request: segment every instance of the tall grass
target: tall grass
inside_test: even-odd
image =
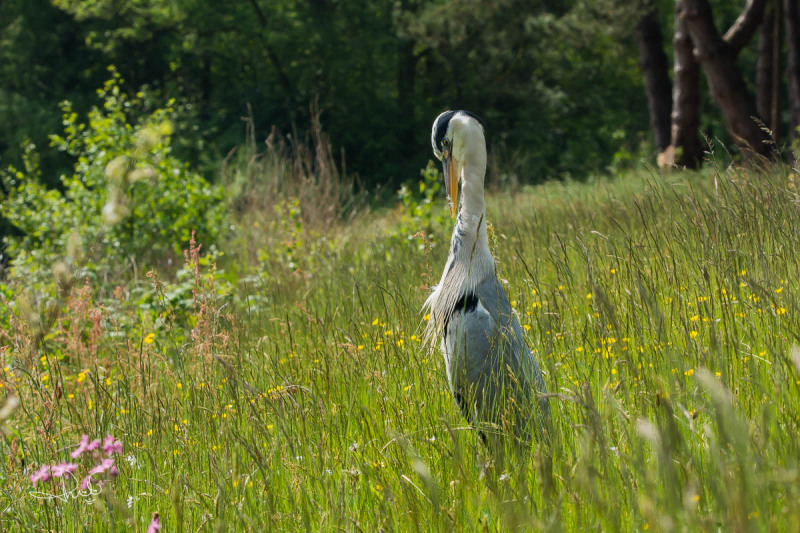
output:
[[[255,126],[250,115],[246,121],[246,143],[243,149],[232,151],[224,161],[221,179],[229,191],[233,207],[240,212],[258,216],[271,215],[276,205],[289,199],[296,202],[306,227],[316,230],[323,230],[340,221],[344,216],[353,212],[358,205],[357,176],[348,176],[343,152],[338,162],[327,134],[323,130],[321,124],[321,112],[312,106],[310,111],[311,125],[309,138],[302,138],[295,132],[284,137],[274,126],[261,148],[256,138]]]
[[[487,198],[498,270],[552,390],[553,440],[504,472],[480,469],[486,454],[447,392],[440,355],[421,345],[419,309],[447,254],[445,246],[416,246],[387,235],[401,226],[398,212],[364,215],[315,239],[300,226],[289,250],[274,251],[275,236],[253,230],[248,208],[228,246],[215,271],[193,246],[186,259],[192,289],[181,306],[154,272],[149,278],[159,295],[148,315],[122,292],[117,302],[93,302],[91,287],[72,298],[85,303],[41,349],[42,360],[29,367],[18,362],[13,346],[5,351],[4,391],[12,391],[22,402],[1,445],[2,521],[6,530],[143,530],[157,511],[166,530],[509,530],[796,530],[800,527],[799,360],[800,306],[800,197],[796,172],[779,166],[770,170],[714,169],[704,174],[632,174],[621,180],[550,184]],[[39,465],[61,460],[82,434],[118,436],[127,459],[94,502],[33,499],[29,476]],[[93,335],[69,335],[93,309],[102,315]],[[436,225],[437,242],[447,242],[448,227]]]

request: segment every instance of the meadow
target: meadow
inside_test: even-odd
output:
[[[157,512],[162,531],[430,531],[434,530],[649,531],[797,531],[800,527],[800,255],[800,177],[791,166],[718,166],[711,160],[702,173],[635,171],[619,177],[487,191],[487,207],[498,273],[525,329],[528,343],[546,373],[552,411],[552,438],[503,472],[481,470],[487,454],[450,397],[439,352],[423,345],[421,306],[444,266],[451,227],[437,171],[429,166],[418,182],[402,190],[394,208],[369,208],[367,200],[333,219],[314,198],[338,196],[329,186],[278,192],[254,185],[253,176],[275,172],[275,159],[256,167],[233,169],[228,186],[242,201],[230,208],[225,232],[216,246],[174,238],[187,253],[115,281],[55,268],[56,291],[46,306],[20,276],[4,287],[7,328],[1,347],[4,435],[0,445],[0,517],[5,531],[145,531]],[[75,461],[77,471],[34,483],[31,478],[41,467]],[[83,434],[91,440],[112,436],[111,448],[90,450],[71,460]],[[81,479],[107,456],[116,460],[97,469],[87,491],[78,492]]]

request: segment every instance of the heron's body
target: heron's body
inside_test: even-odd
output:
[[[437,118],[433,133],[434,150],[444,162],[449,194],[456,179],[460,179],[462,190],[458,215],[452,237],[449,256],[440,282],[425,304],[431,315],[428,327],[429,336],[438,335],[451,391],[463,413],[484,435],[511,432],[521,441],[527,442],[542,429],[550,410],[546,399],[537,399],[536,392],[545,393],[546,389],[541,372],[525,342],[518,318],[512,309],[505,291],[496,276],[494,259],[489,248],[485,216],[484,177],[486,166],[486,150],[483,128],[474,115],[464,112],[447,112]]]

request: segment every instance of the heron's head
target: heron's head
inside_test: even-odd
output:
[[[456,215],[456,201],[459,178],[464,164],[465,152],[470,148],[472,143],[482,142],[485,150],[485,142],[483,138],[483,121],[476,115],[468,111],[457,110],[455,111],[446,111],[440,114],[433,123],[431,141],[434,154],[443,164],[444,175],[446,190],[452,216]]]

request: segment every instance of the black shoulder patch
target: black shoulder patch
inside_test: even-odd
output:
[[[473,293],[468,293],[461,296],[454,305],[453,312],[461,311],[465,313],[473,312],[476,308],[478,303],[478,297]]]
[[[455,304],[444,323],[443,332],[444,338],[447,339],[447,331],[451,317],[457,312],[463,312],[464,314],[476,311],[478,301],[478,297],[473,293],[467,293],[460,297]]]

